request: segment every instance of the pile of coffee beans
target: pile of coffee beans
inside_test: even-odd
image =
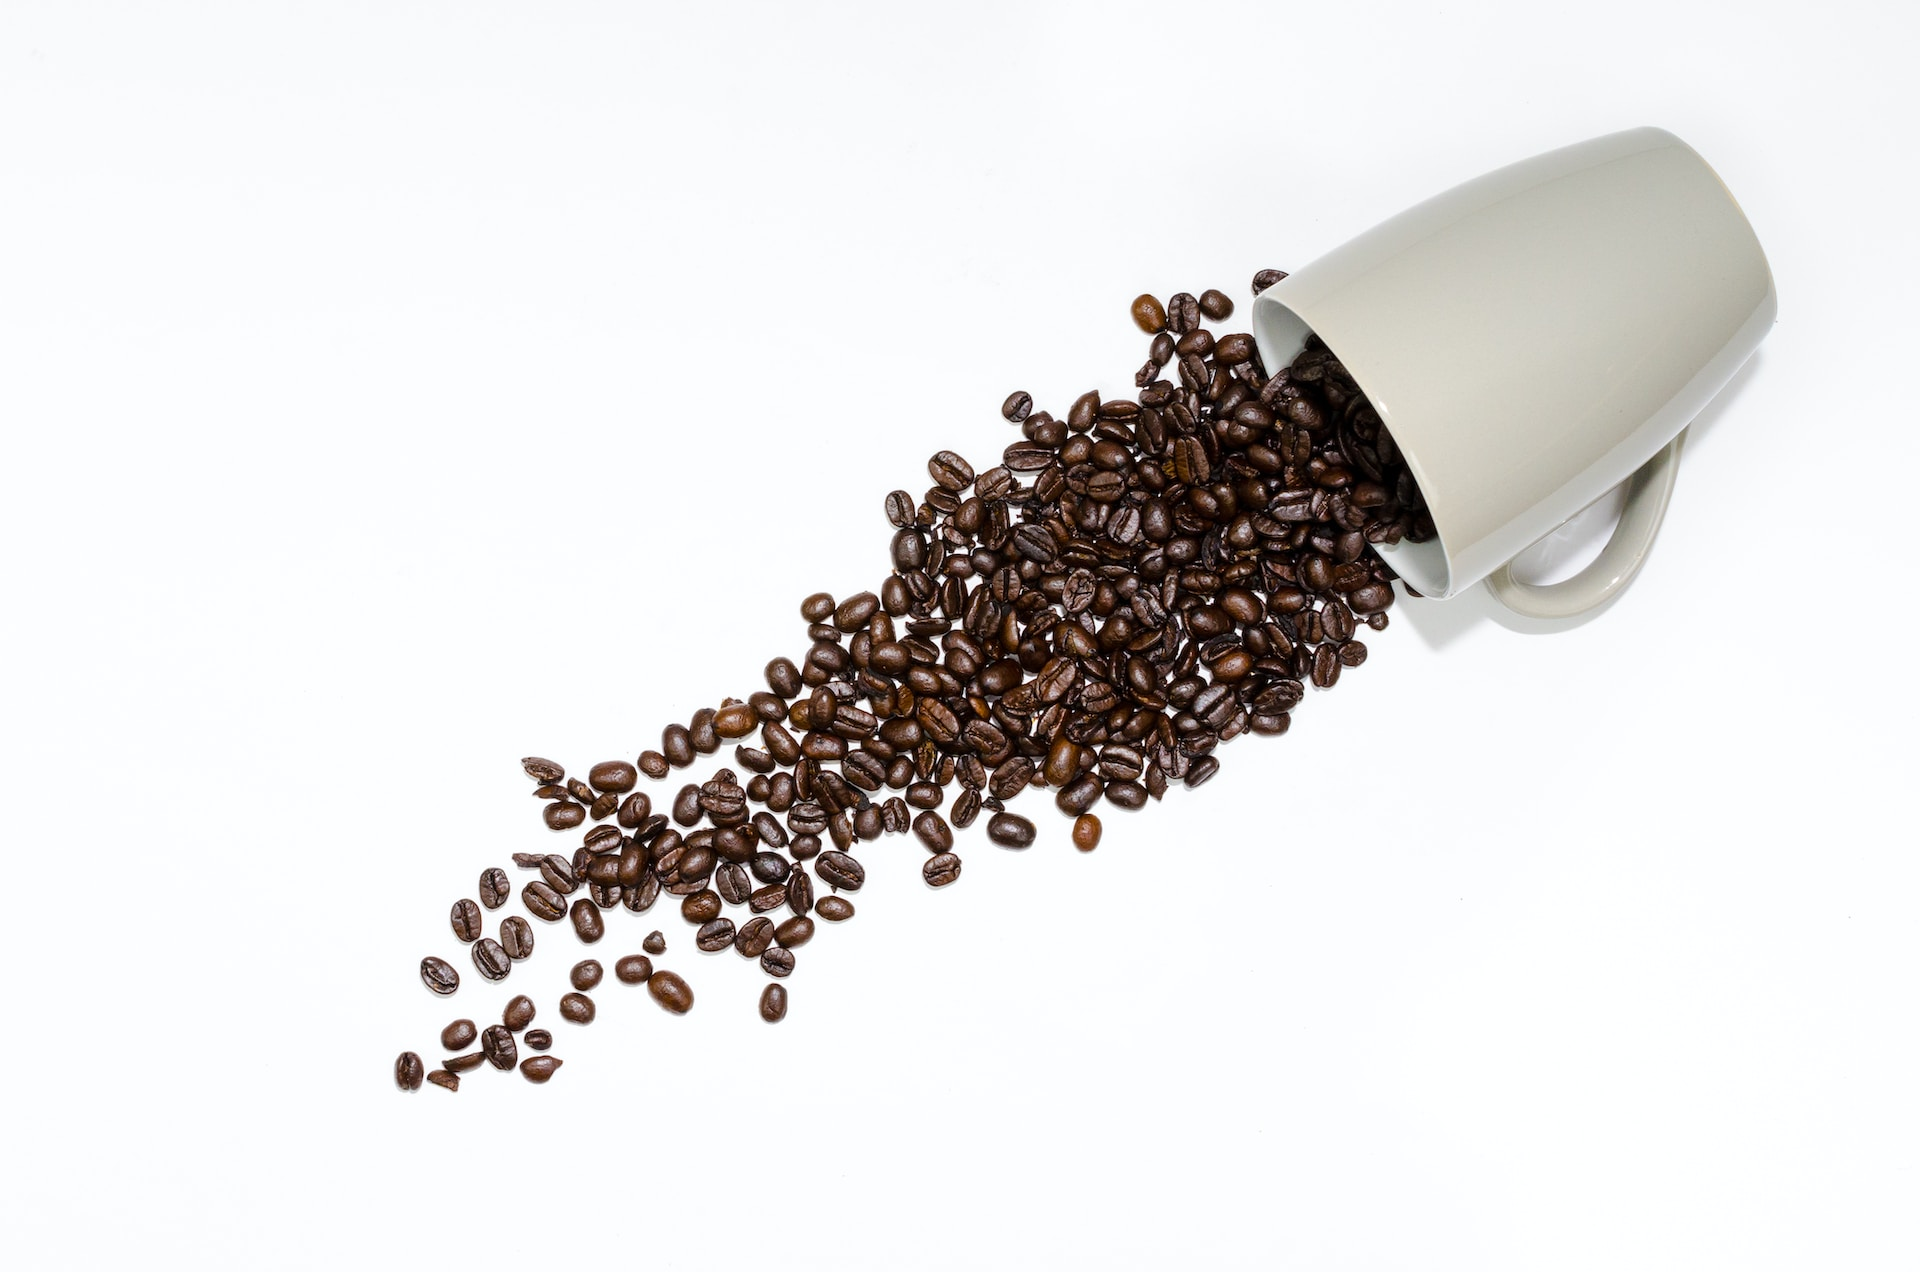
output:
[[[921,874],[934,889],[957,883],[963,866],[954,835],[986,813],[989,842],[1024,850],[1039,836],[1034,822],[1006,806],[1032,788],[1049,790],[1082,852],[1100,844],[1099,805],[1138,810],[1177,783],[1197,788],[1218,772],[1217,748],[1242,733],[1283,734],[1309,686],[1326,690],[1368,657],[1358,632],[1386,628],[1395,574],[1369,547],[1433,535],[1417,486],[1377,414],[1330,351],[1315,338],[1290,365],[1268,374],[1250,334],[1209,330],[1234,314],[1232,299],[1215,290],[1135,299],[1131,316],[1151,340],[1131,398],[1084,393],[1058,419],[1015,391],[1000,410],[1021,435],[984,471],[950,449],[931,456],[926,490],[887,495],[891,569],[875,591],[806,597],[807,649],[767,663],[764,688],[665,726],[657,749],[593,765],[583,780],[543,757],[522,761],[551,831],[587,830],[573,853],[516,853],[527,913],[595,945],[606,935],[603,911],[646,911],[673,895],[701,951],[735,950],[772,977],[758,1004],[763,1020],[788,1014],[786,979],[819,920],[844,923],[866,875],[854,849],[883,835],[911,833],[928,852]],[[503,919],[497,939],[484,936],[485,914],[511,899],[510,876],[492,867],[480,877],[478,899],[455,902],[450,925],[484,979],[503,980],[533,949],[533,929],[518,915]],[[534,1018],[524,997],[484,1033],[459,1020],[441,1038],[450,1053],[481,1037],[481,1049],[445,1060],[423,1079],[455,1090],[465,1069],[514,1067],[514,1035]],[[687,982],[650,961],[667,947],[657,930],[614,973],[678,1015],[694,1005]],[[680,787],[659,812],[640,780],[661,781],[731,743],[733,764]],[[561,1018],[587,1024],[603,967],[591,959],[575,966]],[[421,980],[438,995],[457,991],[459,971],[432,955],[420,963]],[[399,1086],[418,1089],[425,1065],[410,1051],[395,1064]],[[561,1062],[542,1053],[518,1063],[529,1080],[546,1082]],[[1255,294],[1285,275],[1264,269],[1252,281]],[[543,1052],[550,1039],[534,1030],[526,1045]]]

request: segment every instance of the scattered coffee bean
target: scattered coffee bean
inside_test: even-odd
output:
[[[653,970],[650,958],[645,955],[628,955],[617,960],[614,968],[617,979],[623,983],[633,985],[642,984],[650,978]]]
[[[526,920],[518,916],[510,916],[501,923],[499,939],[502,947],[511,959],[518,961],[531,957],[534,945],[533,930]]]
[[[936,812],[930,810],[919,813],[912,822],[912,828],[915,835],[930,852],[939,853],[948,851],[953,846],[953,834],[946,821]]]
[[[593,959],[586,959],[577,963],[570,969],[569,978],[571,984],[577,990],[586,991],[595,988],[603,978],[604,970],[600,963]]]
[[[400,1053],[395,1065],[395,1080],[400,1089],[407,1091],[416,1091],[421,1087],[425,1073],[423,1061],[419,1055],[411,1051]]]
[[[777,942],[780,946],[790,949],[797,948],[807,943],[814,935],[815,925],[811,919],[803,915],[796,915],[779,924],[774,935]]]
[[[761,968],[767,975],[783,978],[790,975],[795,965],[795,957],[790,949],[776,946],[766,950],[760,957]]]
[[[683,1014],[690,1010],[694,1001],[692,992],[684,980],[671,971],[660,970],[655,972],[648,981],[648,988],[651,995],[663,1008],[676,1014]]]
[[[1075,847],[1082,851],[1092,851],[1099,843],[1102,831],[1101,823],[1098,817],[1090,813],[1083,813],[1075,819],[1071,834]]]
[[[484,870],[479,880],[479,898],[482,905],[489,909],[497,909],[511,898],[511,880],[504,870],[495,867]]]
[[[726,949],[733,943],[735,932],[734,925],[730,919],[718,918],[703,924],[696,932],[696,947],[704,952],[715,952]]]
[[[528,1081],[538,1084],[547,1083],[564,1062],[558,1058],[547,1055],[535,1055],[523,1060],[520,1065],[520,1071]]]
[[[423,982],[434,994],[445,996],[453,993],[459,988],[459,975],[451,965],[437,957],[429,956],[421,960],[420,967],[420,975]]]
[[[484,978],[490,981],[498,981],[503,979],[511,972],[512,960],[503,946],[492,938],[482,938],[472,946],[472,959],[476,968]]]
[[[450,917],[453,934],[462,942],[471,943],[481,935],[484,929],[484,920],[480,905],[469,899],[461,899],[453,904]]]
[[[445,1026],[439,1036],[443,1049],[450,1051],[458,1051],[472,1044],[479,1036],[478,1029],[471,1019],[458,1019]]]
[[[477,1068],[486,1061],[485,1052],[475,1051],[443,1060],[443,1066],[448,1072],[456,1074],[465,1073]]]
[[[527,757],[522,760],[523,768],[527,775],[537,783],[543,785],[557,783],[564,779],[565,771],[560,765],[540,757]]]
[[[994,843],[1004,847],[1019,849],[1029,847],[1036,838],[1036,828],[1030,820],[1017,814],[1001,812],[993,814],[988,823],[988,837]]]
[[[947,851],[931,858],[922,867],[923,877],[928,885],[937,888],[946,886],[956,881],[961,874],[961,862],[959,856]]]
[[[488,1027],[482,1038],[483,1052],[487,1061],[497,1069],[511,1070],[517,1061],[517,1048],[512,1031],[503,1025],[496,1024]]]
[[[533,1051],[544,1051],[552,1046],[552,1036],[546,1029],[531,1029],[526,1032],[523,1039],[526,1046]]]
[[[583,993],[567,993],[560,999],[559,1010],[562,1018],[572,1023],[582,1025],[591,1023],[595,1016],[595,1007],[591,999]]]
[[[854,905],[844,897],[833,895],[821,899],[815,904],[814,913],[825,921],[837,923],[843,922],[854,915]]]
[[[1150,294],[1142,294],[1133,301],[1131,310],[1134,321],[1143,331],[1151,335],[1161,332],[1166,326],[1167,312],[1159,300]]]
[[[785,1018],[788,1005],[788,992],[782,984],[769,984],[763,989],[759,1002],[759,1011],[762,1019],[769,1023],[776,1023]]]
[[[457,1092],[461,1081],[457,1075],[444,1069],[437,1069],[430,1072],[425,1076],[428,1082],[448,1090]]]
[[[571,921],[578,937],[584,943],[596,943],[605,935],[605,927],[598,907],[589,899],[583,898],[574,902],[570,911]]]
[[[648,934],[642,943],[642,950],[651,955],[656,955],[666,952],[666,943],[663,933],[657,929]]]
[[[508,1002],[503,1010],[501,1023],[510,1031],[517,1032],[525,1028],[535,1018],[536,1010],[535,1005],[528,995],[518,995]]]

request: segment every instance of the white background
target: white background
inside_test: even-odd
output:
[[[1920,1070],[1910,534],[1916,485],[1913,10],[1891,4],[1329,5],[118,5],[8,1],[0,10],[0,308],[9,1054],[0,1207],[11,1266],[1065,1268],[1894,1268],[1920,1260]],[[1221,286],[1241,300],[1256,268],[1292,268],[1428,193],[1543,149],[1649,122],[1691,141],[1739,194],[1778,276],[1780,323],[1694,436],[1660,546],[1632,591],[1594,621],[1547,634],[1497,619],[1484,596],[1398,607],[1366,666],[1301,707],[1289,737],[1235,742],[1212,786],[1109,824],[1097,853],[1076,855],[1041,797],[1042,842],[1016,855],[965,832],[961,883],[929,893],[911,840],[872,846],[857,918],[801,951],[786,1024],[756,1019],[759,974],[733,955],[700,956],[674,911],[612,915],[611,957],[660,925],[700,1001],[684,1020],[610,982],[588,1030],[552,1019],[576,943],[556,927],[508,982],[433,1000],[414,974],[427,951],[470,968],[444,917],[483,867],[550,845],[517,758],[631,759],[669,720],[755,687],[767,657],[802,649],[798,598],[877,583],[888,539],[880,499],[945,444],[986,462],[1013,436],[996,407],[1017,386],[1058,412],[1086,387],[1126,390],[1146,344],[1126,315],[1133,294]],[[458,1092],[395,1093],[390,1064],[457,1014],[488,1020],[513,991],[533,992],[568,1064],[547,1088],[481,1070]]]

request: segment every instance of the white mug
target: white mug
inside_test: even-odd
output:
[[[1600,605],[1631,580],[1651,547],[1671,493],[1685,428],[1754,351],[1773,323],[1777,306],[1771,273],[1755,234],[1724,183],[1690,147],[1664,130],[1641,127],[1551,151],[1469,181],[1387,220],[1270,287],[1254,301],[1252,329],[1266,367],[1284,367],[1316,333],[1342,362],[1378,412],[1419,486],[1437,532],[1428,542],[1380,546],[1381,554],[1410,586],[1425,596],[1451,597],[1485,578],[1498,600],[1522,615],[1563,619]],[[1570,579],[1544,587],[1519,582],[1506,568],[1514,557],[1629,477],[1624,511],[1608,545],[1591,565]]]

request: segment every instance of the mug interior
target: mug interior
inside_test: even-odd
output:
[[[1427,597],[1446,597],[1452,594],[1452,568],[1443,537],[1436,526],[1436,535],[1427,541],[1372,545],[1376,551],[1413,590]],[[1270,373],[1288,365],[1304,348],[1313,329],[1269,289],[1254,299],[1252,330],[1264,363]],[[1389,434],[1393,432],[1386,405],[1369,390],[1361,369],[1342,362],[1385,423]],[[1416,458],[1402,450],[1417,484],[1421,482]],[[1340,351],[1327,342],[1336,358]]]

